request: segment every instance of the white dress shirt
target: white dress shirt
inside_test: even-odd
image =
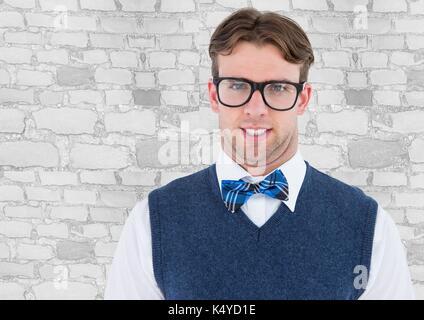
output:
[[[136,203],[129,216],[122,231],[121,235],[108,276],[107,286],[105,292],[105,299],[164,299],[164,296],[157,284],[154,277],[152,260],[151,233],[148,201],[147,197]],[[415,299],[415,294],[411,280],[403,245],[394,221],[379,205],[378,208],[371,259],[371,268],[366,289],[359,299]],[[306,165],[301,154],[298,150],[292,158],[279,167],[287,179],[289,190],[289,200],[283,201],[292,213],[295,209],[297,197],[306,173]],[[276,211],[281,203],[281,201],[260,193],[251,196],[242,207],[245,214],[260,228]],[[221,150],[216,162],[217,176],[220,184],[223,179],[235,180],[242,179],[249,182],[260,182],[265,176],[259,176],[253,177]]]

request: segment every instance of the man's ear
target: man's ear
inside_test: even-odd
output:
[[[298,115],[303,115],[309,102],[312,97],[312,87],[309,83],[305,83],[304,85],[304,89],[302,91],[299,95],[296,110]]]
[[[218,113],[219,111],[219,104],[217,95],[216,86],[213,84],[212,79],[209,79],[208,82],[208,91],[210,103],[212,111]]]

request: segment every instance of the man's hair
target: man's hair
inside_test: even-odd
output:
[[[300,73],[300,81],[306,81],[308,76],[309,67],[314,61],[313,51],[311,45],[307,36],[300,26],[293,20],[282,15],[272,12],[261,12],[253,8],[244,8],[236,11],[219,24],[212,35],[209,47],[209,52],[212,62],[212,75],[215,77],[219,76],[218,71],[218,54],[225,55],[229,55],[237,44],[241,41],[246,41],[261,46],[267,44],[271,44],[277,47],[281,52],[284,59],[290,63],[301,64]]]

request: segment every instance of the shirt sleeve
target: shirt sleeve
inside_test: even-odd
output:
[[[415,300],[415,294],[411,279],[405,252],[404,246],[401,240],[395,223],[392,218],[384,209],[379,206],[377,216],[373,244],[371,260],[371,267],[369,275],[369,280],[366,289],[359,299],[362,300]]]
[[[115,252],[112,264],[110,268],[104,298],[106,300],[163,300],[164,296],[157,284],[154,276],[152,258],[151,232],[148,200],[146,197],[144,200],[137,202],[135,206],[131,211],[123,229]]]

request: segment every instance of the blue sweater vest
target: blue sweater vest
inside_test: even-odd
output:
[[[222,200],[214,164],[198,172],[175,180],[149,193],[149,204],[152,238],[153,269],[155,278],[166,299],[223,299],[358,299],[364,289],[357,280],[360,275],[357,270],[365,270],[369,273],[375,223],[378,203],[356,187],[348,185],[321,172],[305,161],[307,168],[305,178],[298,196],[295,212],[291,212],[283,203],[265,224],[259,228],[240,210],[230,214]]]

